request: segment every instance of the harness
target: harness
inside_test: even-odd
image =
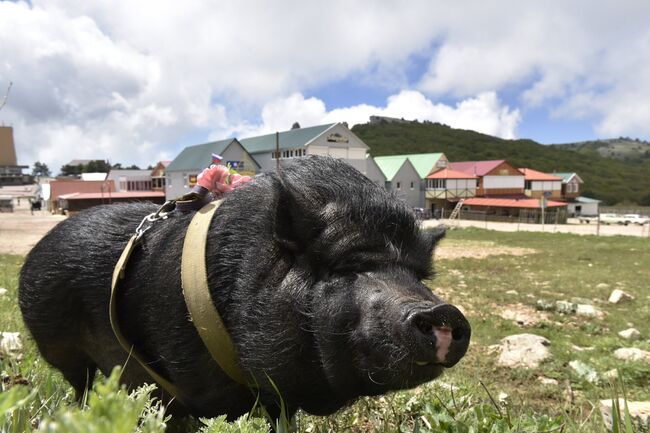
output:
[[[116,265],[113,273],[109,309],[109,316],[112,329],[119,343],[166,392],[182,402],[185,397],[176,386],[153,369],[134,345],[129,342],[121,331],[117,313],[117,297],[120,287],[119,283],[124,277],[129,258],[140,242],[144,233],[157,221],[167,219],[169,213],[178,208],[190,209],[199,207],[188,226],[184,240],[181,263],[181,278],[183,295],[191,320],[204,344],[212,357],[223,371],[234,381],[244,386],[253,386],[250,377],[240,368],[238,354],[222,319],[214,305],[208,286],[205,256],[208,230],[213,217],[223,200],[208,202],[202,196],[196,195],[166,202],[155,212],[145,217],[129,240]]]

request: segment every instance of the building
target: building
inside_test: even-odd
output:
[[[599,206],[601,201],[596,199],[580,196],[566,202],[567,206],[567,212],[569,217],[592,216],[597,216],[599,213]]]
[[[410,160],[399,156],[386,156],[384,157],[375,157],[374,161],[386,178],[385,186],[387,190],[393,192],[411,207],[421,207],[421,179],[419,174]]]
[[[114,204],[118,203],[147,201],[156,204],[163,204],[165,200],[164,192],[160,191],[125,191],[121,192],[100,193],[94,192],[75,192],[58,196],[58,209],[66,214],[71,215],[88,208],[104,204]]]
[[[146,169],[112,169],[108,175],[107,180],[114,182],[116,192],[141,191],[153,191],[152,170]]]
[[[478,177],[476,175],[458,171],[448,168],[444,168],[431,174],[427,177],[425,197],[426,201],[426,209],[430,210],[432,216],[442,216],[442,212],[456,203],[461,199],[465,199],[476,196],[477,184]]]
[[[0,126],[0,186],[19,185],[24,185],[33,183],[33,176],[29,175],[23,174],[23,169],[29,168],[29,166],[17,164],[17,159],[13,134],[13,127]]]
[[[562,199],[562,178],[557,176],[545,173],[528,168],[520,168],[519,170],[524,174],[525,184],[525,194],[529,197],[538,199],[544,197],[554,199]]]
[[[393,175],[408,161],[413,167],[417,174],[417,178],[409,179],[399,178],[400,187],[405,184],[409,185],[409,190],[408,194],[401,194],[410,198],[406,201],[413,207],[431,209],[431,202],[426,198],[425,194],[427,187],[427,176],[431,173],[447,167],[449,161],[443,153],[425,153],[423,154],[409,154],[374,157],[375,161],[382,169],[387,179],[391,184],[387,185],[387,189],[396,189],[397,181],[391,181],[388,175]],[[410,189],[411,183],[414,182],[414,191]],[[417,199],[413,198],[415,195],[415,190],[417,190]],[[408,173],[408,170],[400,174]]]
[[[163,161],[159,161],[153,168],[151,172],[152,188],[155,191],[165,191],[166,181],[166,168],[170,165],[171,161],[165,160]]]
[[[108,204],[112,203],[112,194],[116,192],[114,182],[109,180],[99,181],[84,181],[72,178],[70,179],[60,179],[49,181],[49,203],[47,203],[48,210],[58,213],[64,210],[59,202],[61,196],[72,194],[77,194],[90,193],[97,194],[100,198],[98,204]]]
[[[580,190],[581,186],[584,182],[578,175],[577,173],[571,172],[562,172],[560,173],[553,173],[553,175],[558,177],[562,179],[562,186],[561,195],[563,199],[568,200],[577,198],[580,194]]]
[[[223,165],[230,165],[243,175],[254,175],[260,171],[260,166],[246,150],[236,138],[221,140],[187,147],[165,168],[166,186],[165,194],[168,200],[179,197],[187,193],[196,184],[198,174],[211,164],[213,154],[221,155]]]
[[[266,171],[275,170],[278,165],[282,165],[293,159],[311,155],[331,156],[343,160],[366,175],[367,170],[366,155],[369,148],[364,142],[355,135],[342,123],[334,123],[303,128],[298,128],[287,131],[247,138],[240,140],[242,145],[252,156],[259,165],[261,169]]]
[[[455,171],[476,176],[476,188],[475,195],[471,197],[471,190],[467,191],[468,198],[454,198],[449,200],[449,207],[445,209],[448,213],[462,199],[461,218],[472,219],[534,223],[541,223],[542,219],[547,223],[565,223],[567,218],[566,203],[561,201],[557,188],[561,178],[529,169],[519,170],[505,160],[491,160],[489,161],[469,161],[449,163],[450,168]]]
[[[450,168],[453,170],[475,175],[478,179],[477,190],[476,195],[483,197],[512,195],[523,195],[525,183],[524,174],[505,160],[491,160],[487,161],[472,161],[456,162],[450,163]]]
[[[213,153],[220,155],[224,165],[229,164],[242,175],[254,175],[262,171],[273,171],[295,159],[313,155],[327,155],[343,160],[365,174],[370,174],[370,178],[376,182],[385,182],[383,174],[367,157],[368,146],[355,135],[342,122],[303,128],[297,128],[282,132],[251,137],[239,140],[234,138],[187,147],[166,167],[166,178],[167,182],[166,195],[168,199],[184,195],[195,184],[197,175],[210,164]]]

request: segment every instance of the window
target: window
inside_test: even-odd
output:
[[[413,190],[414,188],[414,182],[411,182],[410,185],[410,189]]]
[[[531,190],[532,188],[532,181],[528,180],[526,181],[525,182],[525,189],[527,190]]]
[[[401,185],[400,182],[397,182],[396,185],[396,189],[399,190],[401,189]]]

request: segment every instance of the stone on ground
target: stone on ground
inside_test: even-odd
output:
[[[634,298],[633,296],[619,289],[614,289],[610,295],[609,300],[610,303],[618,304],[618,303],[629,300],[633,300]]]
[[[0,297],[5,296],[8,292],[9,291],[5,288],[0,288]]]
[[[630,340],[640,340],[642,337],[641,332],[634,328],[630,328],[619,332],[618,335],[623,338]]]
[[[579,360],[574,360],[569,362],[569,365],[575,372],[580,378],[590,383],[596,383],[599,381],[599,377],[597,371],[592,367]]]
[[[543,337],[532,334],[516,334],[501,339],[500,354],[496,364],[501,366],[510,367],[537,368],[541,362],[551,357],[551,354],[548,348],[550,341]]]
[[[559,384],[558,380],[555,379],[542,376],[541,376],[537,379],[544,385],[557,385]]]
[[[646,425],[650,422],[650,402],[640,402],[628,401],[627,406],[634,425],[638,427]],[[600,410],[604,421],[609,431],[613,428],[612,421],[613,403],[611,399],[600,401]],[[624,421],[625,413],[625,402],[622,398],[618,400],[619,412],[619,419]]]
[[[0,332],[0,358],[4,358],[6,357],[15,359],[20,357],[22,354],[22,349],[23,347],[21,339],[20,333],[16,332]]]
[[[614,354],[616,358],[629,361],[642,361],[650,364],[650,352],[641,349],[635,348],[620,348],[615,351]]]

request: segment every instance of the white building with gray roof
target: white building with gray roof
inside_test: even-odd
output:
[[[237,170],[240,174],[253,175],[261,171],[272,171],[292,160],[310,155],[332,156],[343,160],[376,182],[383,185],[385,177],[367,155],[368,146],[342,123],[335,123],[302,128],[298,128],[286,131],[241,139],[234,138],[187,147],[178,155],[166,169],[167,183],[166,195],[167,199],[175,198],[184,194],[196,183],[196,176],[211,163],[211,154],[216,153],[223,157],[222,164],[237,165]]]

